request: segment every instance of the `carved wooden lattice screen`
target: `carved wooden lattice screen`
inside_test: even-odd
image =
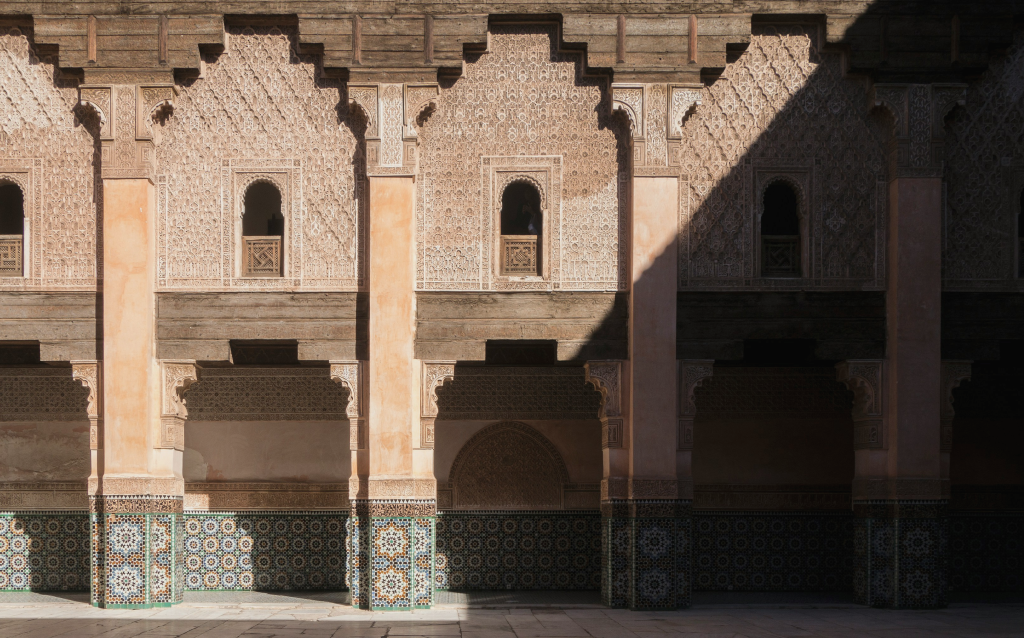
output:
[[[537,237],[533,235],[501,235],[502,265],[502,274],[509,275],[538,275]]]
[[[23,260],[22,256],[23,236],[19,234],[15,235],[0,235],[0,276],[7,277],[19,277],[23,275]]]
[[[762,276],[773,277],[798,277],[801,273],[799,236],[765,235],[762,239]]]
[[[282,276],[282,267],[281,250],[282,240],[281,236],[249,236],[243,237],[244,245],[244,276],[250,276],[277,277]]]

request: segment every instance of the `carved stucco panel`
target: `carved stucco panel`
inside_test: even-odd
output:
[[[99,266],[97,227],[101,207],[97,159],[94,155],[94,138],[75,113],[80,113],[98,129],[98,118],[75,108],[78,103],[77,83],[61,75],[51,58],[38,56],[27,34],[15,27],[0,27],[0,105],[0,168],[0,179],[18,183],[25,195],[27,256],[25,278],[0,277],[0,289],[55,289],[94,290]]]
[[[682,126],[678,159],[684,184],[680,209],[680,288],[769,289],[796,285],[838,289],[879,289],[884,286],[885,140],[880,128],[870,119],[862,86],[844,76],[840,55],[819,52],[816,31],[797,27],[756,27],[748,50],[726,69],[721,78],[703,92],[701,104]],[[756,279],[757,212],[761,195],[753,186],[752,167],[814,166],[807,211],[811,262],[808,280]]]
[[[454,85],[440,90],[434,111],[419,132],[419,173],[417,177],[417,285],[418,289],[486,290],[491,276],[488,255],[493,239],[488,218],[493,200],[482,192],[480,169],[482,157],[548,156],[561,158],[560,248],[551,255],[550,289],[619,290],[627,284],[622,222],[625,218],[625,146],[616,144],[617,121],[611,117],[610,98],[602,80],[583,76],[577,55],[557,50],[557,34],[550,26],[496,26],[491,34],[489,52],[467,63],[463,77]],[[504,285],[503,289],[536,288],[536,281]]]
[[[158,283],[164,289],[281,288],[355,290],[362,284],[361,256],[363,248],[362,191],[357,175],[363,173],[355,136],[348,126],[348,114],[339,119],[338,103],[342,97],[342,82],[323,77],[320,58],[296,54],[293,30],[264,27],[248,28],[230,27],[227,48],[219,57],[208,59],[204,77],[183,85],[157,151],[159,240]],[[290,186],[286,264],[291,264],[288,278],[249,280],[234,277],[230,264],[235,242],[234,232],[225,231],[228,216],[240,211],[239,194],[230,189],[232,170],[260,171],[259,161],[278,171],[286,167],[295,181]],[[376,117],[376,99],[370,118]]]

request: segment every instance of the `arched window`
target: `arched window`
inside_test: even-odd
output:
[[[501,225],[501,238],[502,274],[521,276],[540,275],[541,271],[540,254],[543,224],[540,193],[535,186],[527,182],[518,181],[508,185],[502,194]]]
[[[11,182],[0,181],[0,277],[23,277],[24,202],[24,194],[19,186]]]
[[[766,188],[763,195],[763,213],[761,217],[761,275],[765,277],[798,277],[802,275],[801,262],[801,246],[799,208],[797,193],[790,184],[777,180]]]
[[[242,218],[243,262],[243,275],[251,277],[283,277],[283,262],[284,219],[282,212],[282,199],[280,191],[271,183],[260,181],[249,186],[244,197],[244,210]]]

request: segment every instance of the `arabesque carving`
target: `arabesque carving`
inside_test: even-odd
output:
[[[450,475],[454,496],[454,509],[470,510],[491,509],[500,510],[561,509],[563,505],[562,491],[569,478],[564,462],[557,450],[542,434],[525,424],[517,422],[502,422],[483,429],[473,436],[463,447],[452,464]]]
[[[891,177],[940,177],[942,172],[945,130],[944,121],[946,116],[956,105],[964,105],[967,85],[958,84],[877,84],[872,87],[872,105],[885,108],[893,118],[893,127],[889,153],[889,171]]]
[[[320,56],[297,55],[294,30],[269,27],[230,27],[225,53],[206,60],[204,77],[184,84],[175,100],[174,116],[165,125],[158,151],[158,286],[164,289],[357,290],[362,284],[361,256],[364,246],[360,179],[363,161],[350,125],[351,115],[338,116],[343,83],[323,76]],[[243,207],[237,187],[249,174],[278,175],[288,183],[284,204],[288,214],[285,256],[287,277],[255,278],[238,277],[232,264],[236,246],[235,217]],[[358,102],[362,93],[351,88],[348,99]]]
[[[882,449],[885,445],[883,393],[884,360],[846,360],[836,365],[836,379],[854,393],[852,416],[854,423],[854,449]]]
[[[366,421],[364,413],[366,387],[364,380],[365,362],[357,361],[330,361],[330,376],[331,380],[345,387],[349,392],[346,414],[348,418],[350,431],[350,450],[366,450],[368,442],[367,438]]]
[[[1004,57],[990,64],[988,71],[967,93],[965,107],[950,114],[944,148],[945,212],[943,216],[943,289],[1024,291],[1024,278],[1018,278],[1015,271],[1017,246],[1016,226],[1021,192],[1024,187],[1024,146],[1019,141],[1024,124],[1024,35],[1018,31],[1013,45]]]
[[[188,418],[192,421],[342,421],[346,419],[349,403],[345,393],[331,377],[327,368],[280,367],[240,367],[234,368],[205,368],[201,379],[190,386],[188,397]]]
[[[39,56],[27,34],[16,27],[0,26],[0,104],[4,105],[0,110],[0,181],[16,182],[24,193],[26,237],[24,277],[0,277],[0,290],[37,290],[42,289],[95,290],[100,258],[97,235],[97,226],[101,207],[98,166],[94,165],[94,138],[76,114],[78,99],[77,83],[61,74],[52,58]]]
[[[433,448],[435,441],[434,425],[438,414],[437,389],[448,380],[454,379],[455,369],[455,361],[424,361],[422,363],[420,408],[421,414],[420,448]]]
[[[620,448],[623,444],[623,417],[621,407],[622,367],[624,362],[611,360],[608,361],[591,361],[586,363],[584,367],[586,382],[594,387],[602,396],[601,407],[598,415],[602,422],[602,448]]]
[[[557,249],[551,236],[549,281],[543,290],[619,290],[627,287],[625,225],[627,148],[617,141],[618,118],[612,118],[610,96],[601,79],[584,76],[578,54],[558,50],[557,29],[544,25],[514,26],[492,26],[488,52],[465,64],[465,75],[449,88],[441,88],[431,118],[418,131],[419,168],[417,175],[417,289],[480,290],[492,288],[490,260],[494,241],[490,224],[493,198],[480,190],[482,157],[521,158],[524,165],[536,164],[536,157],[559,160],[558,175],[561,208],[548,207],[549,214],[561,214]],[[537,281],[503,282],[502,289],[537,289]]]
[[[188,416],[184,394],[192,384],[198,380],[195,360],[162,360],[160,364],[162,379],[162,404],[160,426],[160,438],[157,447],[184,450],[184,423]]]
[[[86,411],[90,424],[90,450],[98,450],[102,435],[103,407],[102,362],[95,361],[71,361],[73,379],[81,383],[88,391],[88,403]]]
[[[681,126],[678,159],[680,174],[680,289],[773,289],[777,288],[884,289],[885,279],[885,217],[887,204],[886,135],[869,115],[861,84],[845,76],[841,54],[820,52],[817,27],[794,26],[755,26],[749,48],[702,94],[701,105]],[[755,242],[759,192],[754,192],[754,171],[793,166],[811,167],[808,203],[808,278],[758,278]]]

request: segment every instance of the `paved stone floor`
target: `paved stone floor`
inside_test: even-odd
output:
[[[582,602],[550,595],[546,608],[541,595],[536,606],[501,607],[464,601],[444,603],[433,609],[406,613],[361,611],[333,601],[340,594],[311,594],[307,596],[256,594],[199,595],[176,607],[150,610],[101,610],[90,607],[81,595],[0,594],[0,638],[92,637],[285,638],[313,637],[362,638],[585,638],[811,637],[941,638],[946,637],[1024,637],[1024,603],[957,603],[941,611],[896,611],[869,609],[842,602],[774,602],[747,598],[745,602],[698,602],[686,611],[647,613],[599,608],[588,599]]]

